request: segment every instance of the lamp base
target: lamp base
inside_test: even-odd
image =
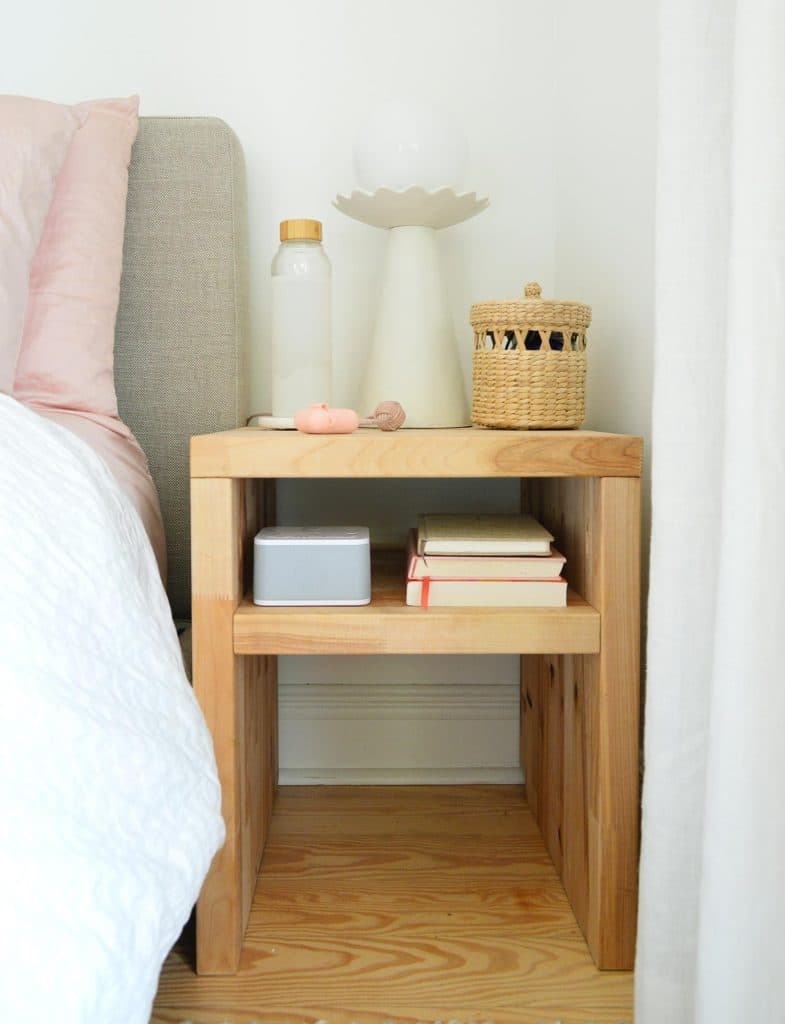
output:
[[[373,409],[380,401],[391,399],[400,402],[406,413],[405,427],[455,427],[469,425],[470,416],[458,351],[452,327],[441,270],[435,228],[422,226],[400,226],[390,228],[377,320],[361,389],[360,409]]]

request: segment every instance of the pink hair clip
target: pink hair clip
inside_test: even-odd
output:
[[[353,409],[331,408],[324,404],[313,405],[296,413],[294,419],[295,428],[301,432],[318,434],[339,433],[350,433],[362,426],[375,426],[385,431],[397,430],[405,422],[405,413],[399,403],[391,401],[381,403],[370,417],[360,418]]]
[[[384,431],[395,431],[405,423],[406,415],[401,405],[394,401],[384,401],[378,405],[371,416],[362,418],[352,409],[331,408],[325,403],[315,404],[297,412],[294,417],[277,417],[261,414],[255,414],[247,421],[256,420],[256,426],[266,429],[296,429],[301,432],[315,434],[341,434],[350,433],[361,427],[377,427]]]

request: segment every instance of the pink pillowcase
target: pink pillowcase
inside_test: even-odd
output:
[[[77,435],[101,457],[139,512],[165,576],[165,540],[157,494],[143,452],[127,426],[119,419],[113,374],[115,326],[121,278],[129,163],[138,127],[138,97],[86,102],[71,109],[81,125],[73,139],[60,171],[40,241],[30,271],[28,303],[13,389],[14,397]]]
[[[30,273],[29,298],[13,393],[20,400],[37,406],[81,412],[128,436],[130,432],[118,418],[113,375],[114,330],[119,299],[129,162],[138,127],[138,96],[126,99],[92,101],[73,108],[85,122],[75,136],[57,181],[54,197]]]
[[[57,175],[62,166],[72,139],[83,118],[78,110],[41,100],[0,95],[0,392],[10,393],[13,387],[28,296],[28,277],[52,199]]]

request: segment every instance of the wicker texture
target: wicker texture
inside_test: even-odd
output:
[[[578,302],[542,300],[539,284],[531,283],[525,286],[524,299],[515,301],[478,303],[471,307],[471,322],[474,332],[472,421],[477,424],[500,428],[574,428],[580,426],[585,416],[586,332],[591,320],[591,308]]]

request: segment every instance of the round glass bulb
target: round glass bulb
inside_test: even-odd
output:
[[[433,105],[413,100],[396,99],[384,103],[373,111],[359,131],[354,144],[354,168],[358,183],[362,189],[373,192],[385,186],[400,192],[413,185],[432,191],[443,187],[458,188],[465,169],[468,147],[464,135],[456,128],[448,114]]]

